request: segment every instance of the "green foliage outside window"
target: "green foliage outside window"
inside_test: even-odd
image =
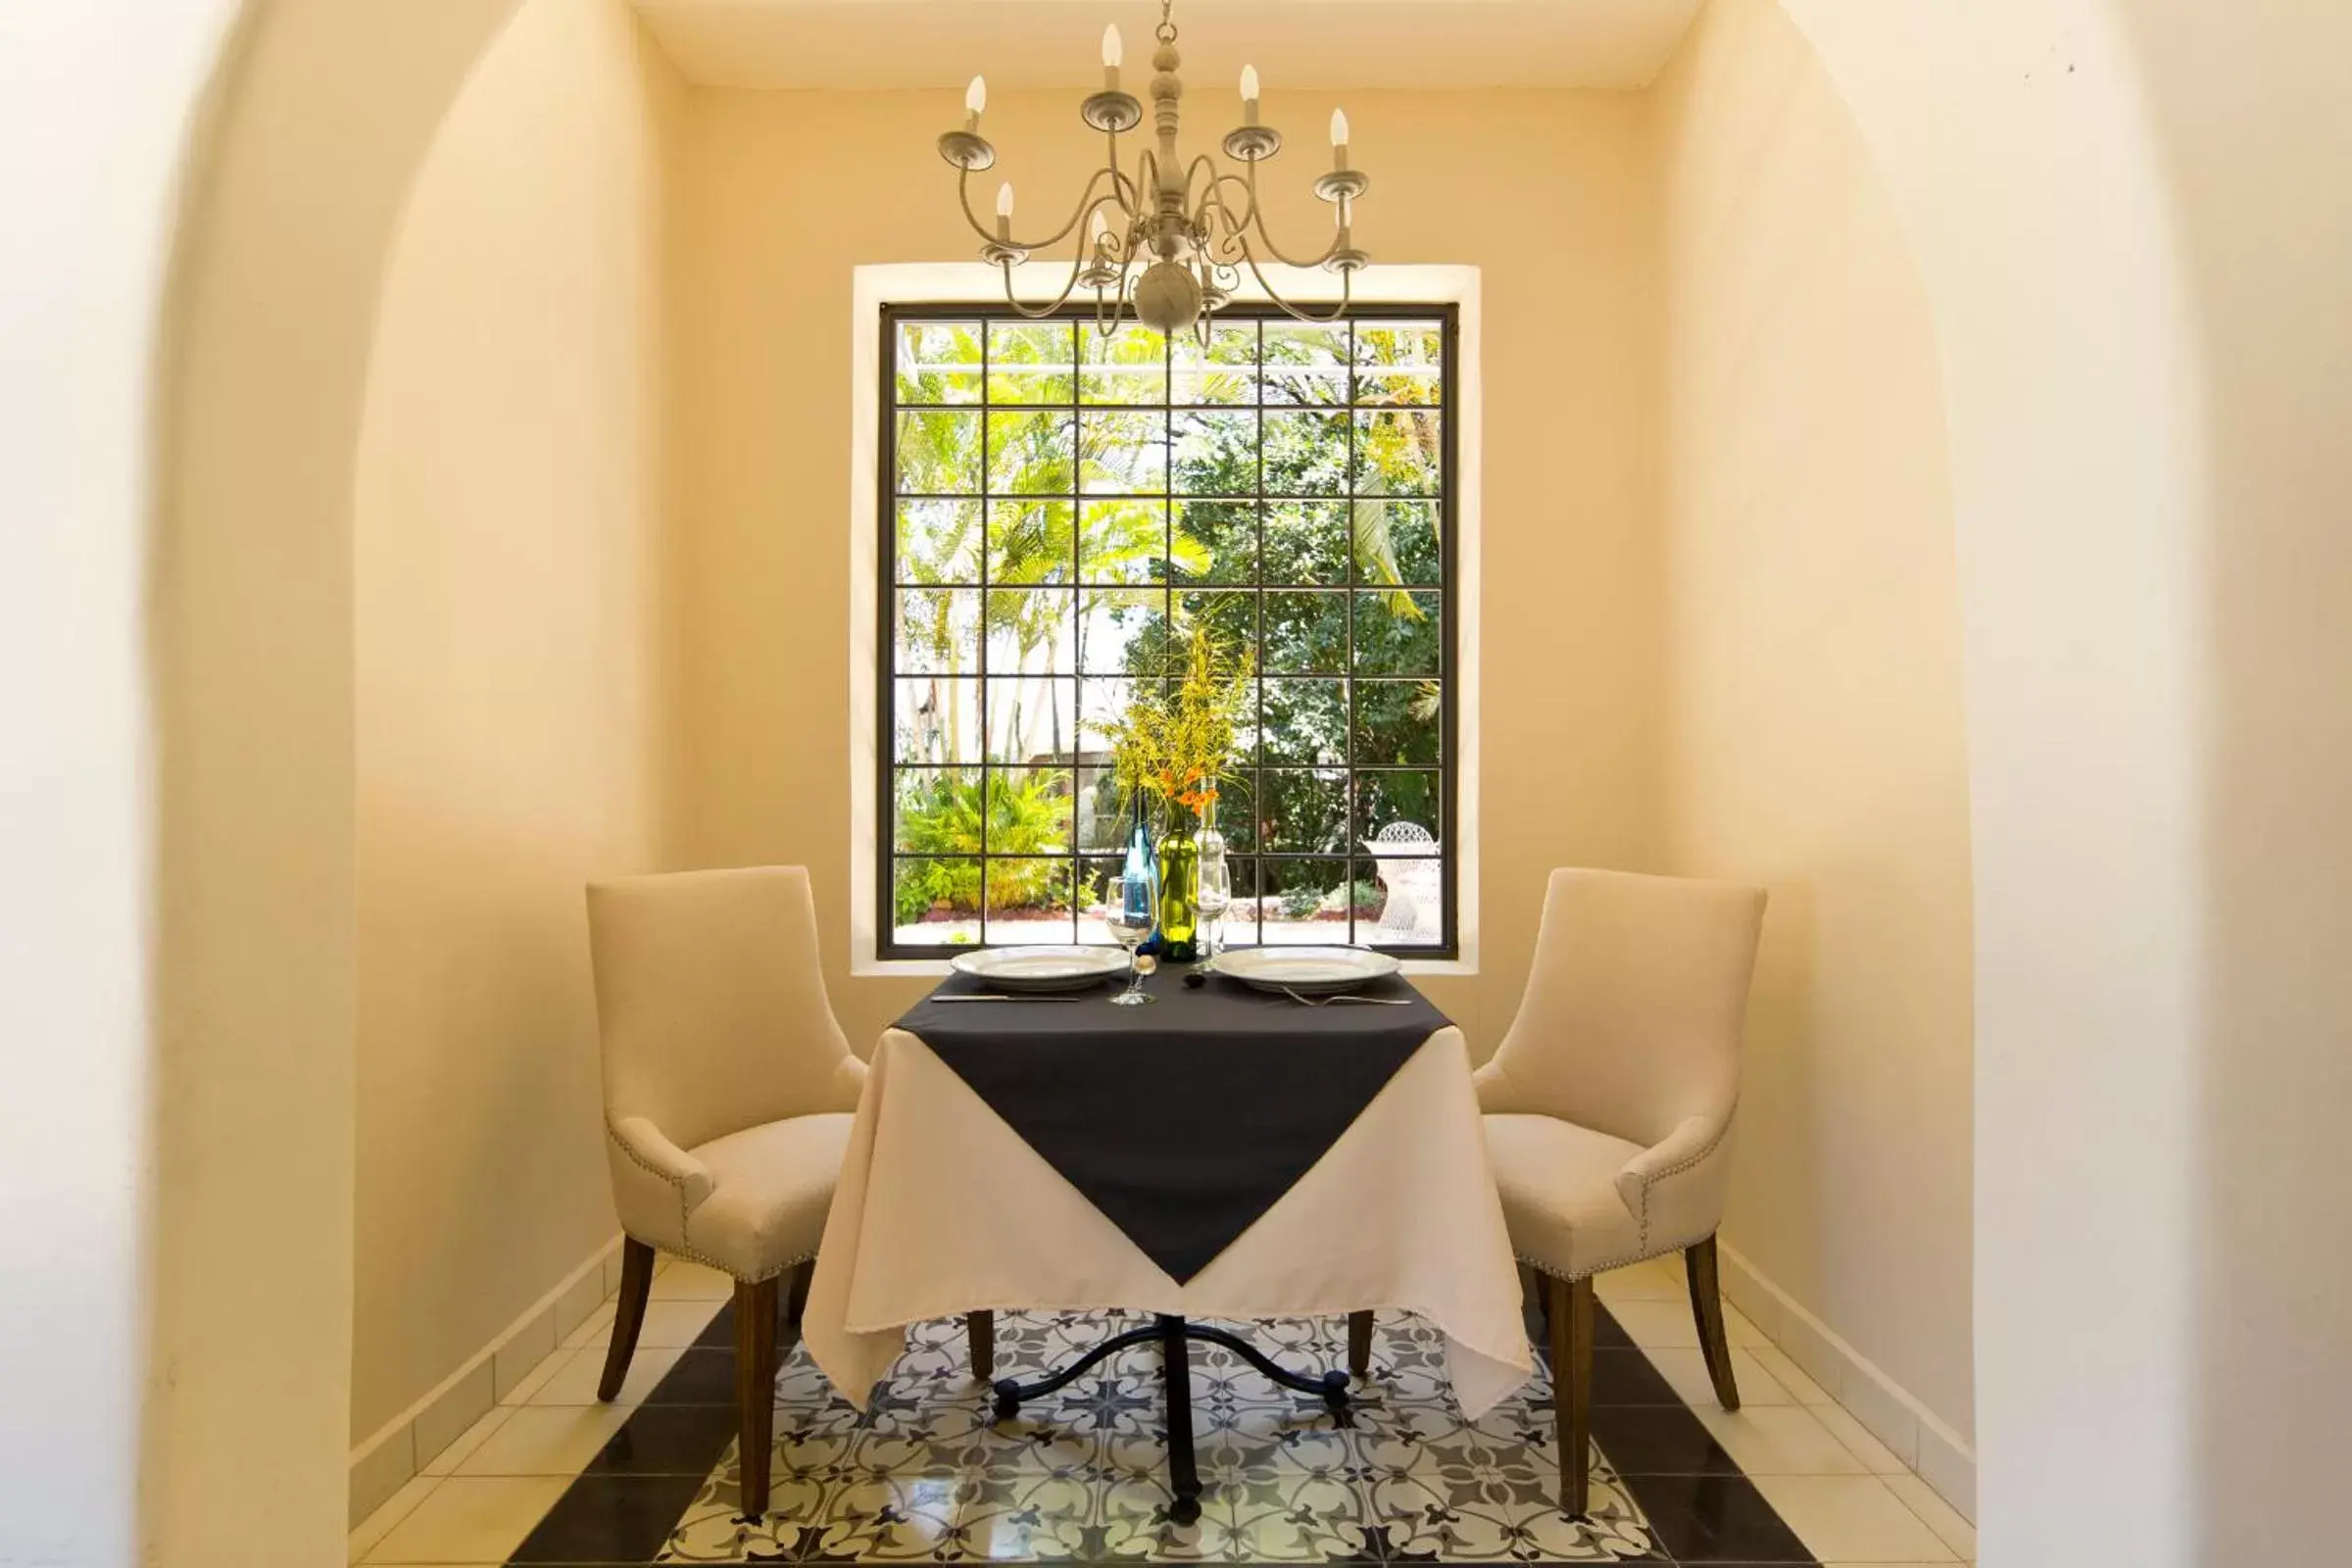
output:
[[[891,902],[901,926],[945,913],[1070,907],[1072,857],[1110,847],[1074,843],[1073,803],[1098,794],[1117,711],[1143,688],[1178,676],[1195,628],[1254,652],[1255,698],[1237,726],[1240,774],[1224,788],[1219,824],[1239,852],[1330,857],[1329,894],[1268,884],[1268,900],[1296,919],[1377,911],[1384,893],[1366,876],[1361,844],[1387,822],[1442,828],[1447,758],[1442,754],[1447,650],[1441,333],[1431,320],[1366,321],[1327,328],[1237,319],[1219,323],[1205,351],[1130,328],[1102,341],[1089,323],[906,320],[896,325],[892,420],[894,765],[920,783],[896,787]],[[988,811],[987,856],[1037,856],[980,871],[982,811]]]

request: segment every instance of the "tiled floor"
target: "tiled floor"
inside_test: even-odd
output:
[[[723,1275],[672,1261],[658,1272],[644,1336],[620,1399],[608,1407],[593,1397],[612,1311],[602,1310],[352,1536],[352,1561],[379,1568],[704,1561],[929,1561],[1030,1557],[1065,1560],[1662,1562],[1945,1568],[1974,1558],[1970,1526],[1734,1312],[1731,1320],[1743,1410],[1719,1410],[1700,1363],[1679,1266],[1647,1265],[1602,1278],[1595,1377],[1596,1507],[1587,1523],[1557,1512],[1547,1383],[1539,1381],[1477,1424],[1462,1421],[1436,1377],[1436,1337],[1413,1320],[1383,1318],[1372,1383],[1350,1429],[1338,1429],[1310,1399],[1279,1393],[1217,1350],[1195,1350],[1197,1446],[1207,1491],[1201,1524],[1186,1531],[1166,1524],[1156,1356],[1136,1350],[1013,1423],[994,1424],[964,1365],[959,1324],[921,1325],[868,1418],[858,1418],[797,1352],[780,1377],[773,1507],[757,1525],[736,1520],[730,1287]],[[1024,1376],[1109,1330],[1104,1319],[999,1314],[999,1370]],[[1336,1361],[1338,1322],[1298,1320],[1253,1327],[1252,1337],[1294,1364]]]

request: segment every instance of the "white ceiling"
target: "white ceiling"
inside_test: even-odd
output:
[[[1236,77],[1243,63],[1255,64],[1270,93],[1288,87],[1642,87],[1654,77],[1691,22],[1701,0],[1177,0],[1184,75],[1198,92]],[[690,80],[716,85],[779,88],[956,87],[983,73],[993,87],[1090,88],[1100,84],[1099,38],[1104,23],[1118,23],[1127,44],[1127,86],[1141,95],[1158,8],[1156,0],[633,0],[651,28]]]

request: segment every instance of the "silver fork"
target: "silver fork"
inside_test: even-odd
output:
[[[1308,998],[1288,987],[1282,987],[1283,993],[1297,1003],[1311,1006],[1322,1006],[1337,1003],[1389,1005],[1411,1005],[1411,999],[1373,998],[1347,994],[1337,994],[1320,998]]]

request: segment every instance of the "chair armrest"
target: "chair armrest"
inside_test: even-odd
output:
[[[710,1195],[713,1183],[707,1165],[672,1143],[648,1118],[633,1116],[607,1121],[608,1132],[619,1149],[635,1164],[678,1189],[684,1214],[689,1214]]]
[[[1519,1085],[1503,1072],[1499,1058],[1492,1058],[1473,1072],[1472,1081],[1480,1111],[1485,1114],[1502,1114],[1520,1112],[1542,1112],[1543,1107],[1531,1103],[1519,1093]]]
[[[1663,1140],[1628,1160],[1614,1179],[1617,1190],[1628,1210],[1641,1221],[1645,1246],[1652,1240],[1651,1231],[1672,1232],[1676,1246],[1688,1245],[1713,1233],[1721,1219],[1728,1136],[1733,1119],[1729,1114],[1720,1117],[1696,1115],[1685,1119]]]
[[[829,1087],[831,1095],[831,1109],[855,1112],[861,1098],[868,1071],[867,1063],[853,1053],[846,1053],[834,1071]]]

